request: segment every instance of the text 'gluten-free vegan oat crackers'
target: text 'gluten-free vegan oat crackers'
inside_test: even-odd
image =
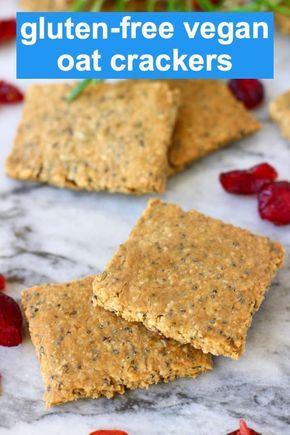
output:
[[[173,171],[178,171],[188,164],[205,156],[212,152],[224,147],[257,131],[260,127],[259,123],[244,106],[243,104],[234,97],[224,82],[216,80],[173,80],[168,82],[173,89],[179,89],[181,94],[181,102],[171,147],[169,153],[169,161]]]
[[[183,212],[178,206],[155,200],[151,200],[125,243],[119,248],[103,274],[97,277],[94,282],[94,299],[96,304],[114,312],[128,320],[141,322],[148,328],[159,332],[182,343],[189,343],[196,348],[217,355],[239,358],[244,350],[246,337],[253,315],[258,309],[272,280],[283,261],[284,253],[282,246],[264,237],[254,235],[247,231],[200,214],[196,211]]]
[[[44,182],[60,187],[65,187],[80,190],[120,192],[124,193],[139,194],[164,191],[168,173],[168,149],[170,145],[178,107],[178,91],[172,91],[166,83],[145,81],[133,81],[129,80],[111,84],[100,84],[88,87],[74,102],[70,103],[65,98],[75,85],[62,84],[33,85],[28,91],[23,117],[18,130],[12,152],[6,163],[6,173],[16,179]]]
[[[146,388],[150,385],[162,381],[167,382],[181,376],[193,377],[212,368],[211,357],[187,345],[183,345],[173,340],[167,339],[158,334],[149,331],[139,323],[130,323],[103,309],[94,307],[91,302],[93,277],[88,277],[77,281],[61,284],[42,285],[25,290],[22,295],[22,302],[29,325],[32,341],[36,349],[45,385],[45,400],[48,407],[81,398],[96,398],[103,395],[110,398],[116,393],[124,393],[126,389]]]

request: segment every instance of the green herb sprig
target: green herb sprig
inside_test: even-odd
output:
[[[285,15],[290,16],[290,0],[257,0],[244,3],[240,2],[241,4],[237,6],[231,6],[226,8],[227,11],[236,12],[248,12],[271,11],[278,12]],[[198,5],[200,10],[211,12],[225,10],[225,0],[220,0],[216,6],[209,0],[166,0],[166,10],[169,12],[177,12],[192,11],[196,10]],[[99,79],[86,79],[77,84],[67,97],[67,101],[71,102],[75,100],[89,85],[101,82]],[[75,0],[71,10],[77,12],[85,10],[88,4],[88,0]],[[96,12],[100,11],[107,0],[95,0],[90,9],[91,12]],[[121,12],[125,11],[126,4],[129,0],[116,0],[115,10]],[[146,12],[154,12],[156,5],[156,0],[146,0]]]
[[[290,16],[290,0],[253,0],[248,2],[238,1],[233,1],[233,6],[227,7],[226,11],[276,11]],[[224,10],[225,0],[220,0],[217,5],[213,4],[210,0],[164,0],[167,11],[181,12],[182,11],[194,11],[198,8],[204,11],[220,11]],[[89,0],[75,0],[72,7],[72,11],[82,11],[86,10],[89,2]],[[123,12],[129,0],[115,0],[115,10]],[[100,11],[102,7],[106,2],[106,0],[95,0],[90,10],[95,12]],[[150,12],[154,11],[158,0],[146,0],[146,10]],[[234,5],[234,3],[238,3],[238,5]]]

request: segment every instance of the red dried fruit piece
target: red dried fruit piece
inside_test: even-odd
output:
[[[240,428],[237,430],[227,434],[228,435],[262,435],[262,434],[257,432],[252,429],[250,429],[247,425],[244,420],[240,420]]]
[[[118,430],[98,430],[91,433],[89,434],[92,435],[128,435],[128,433],[124,431]]]
[[[2,346],[11,347],[19,345],[22,341],[22,315],[19,307],[17,303],[10,297],[5,294],[0,293],[0,345]]]
[[[21,91],[13,85],[10,84],[4,81],[0,81],[0,104],[12,104],[17,103],[23,101],[24,97]]]
[[[0,20],[0,45],[7,41],[11,40],[16,38],[16,20],[14,19],[8,19],[4,20]]]
[[[277,225],[285,225],[290,224],[290,182],[284,181],[275,182],[269,183],[263,187],[258,196],[258,208],[261,218],[269,221]]]
[[[266,184],[277,179],[278,175],[277,170],[267,163],[262,163],[247,170],[235,170],[220,174],[219,178],[222,185],[225,190],[230,193],[239,194],[253,194],[258,193]]]
[[[4,290],[6,285],[6,280],[4,275],[0,274],[0,291]]]
[[[255,79],[233,79],[228,81],[228,86],[231,91],[237,99],[243,102],[246,108],[251,109],[255,108],[261,104],[264,98],[264,89],[263,85],[259,80]]]

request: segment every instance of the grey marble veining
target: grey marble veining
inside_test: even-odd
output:
[[[256,115],[264,122],[261,132],[197,163],[192,168],[170,180],[164,199],[177,203],[186,209],[194,208],[213,216],[279,240],[285,245],[288,253],[285,268],[279,273],[260,310],[256,315],[249,333],[246,352],[239,362],[215,357],[215,370],[195,380],[182,379],[166,385],[157,385],[146,391],[129,392],[110,401],[106,399],[82,401],[56,408],[46,410],[41,399],[43,391],[39,368],[28,334],[23,345],[12,349],[0,348],[0,372],[2,376],[0,403],[0,435],[52,435],[56,434],[87,435],[90,431],[103,427],[115,427],[126,430],[132,435],[223,435],[236,428],[240,416],[264,435],[290,435],[290,338],[290,284],[290,228],[274,226],[258,219],[256,199],[231,196],[223,192],[218,183],[218,174],[223,170],[246,167],[266,160],[277,166],[282,178],[290,178],[290,143],[282,139],[276,126],[269,121],[265,106]],[[137,198],[99,193],[79,193],[10,180],[4,176],[3,165],[10,148],[22,107],[0,108],[0,271],[9,277],[8,294],[19,300],[21,289],[44,282],[63,281],[101,271],[119,244],[125,240],[132,226],[144,208],[148,197]],[[290,40],[276,35],[276,78],[265,82],[268,100],[290,87]],[[10,45],[0,50],[1,77],[11,80],[15,74],[14,46]],[[0,15],[15,11],[17,2],[0,0]],[[26,88],[30,82],[23,82],[19,84]]]

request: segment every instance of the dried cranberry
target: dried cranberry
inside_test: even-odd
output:
[[[4,275],[0,274],[0,291],[4,290],[6,285],[6,280]]]
[[[4,20],[0,20],[0,45],[7,41],[11,40],[16,38],[16,20],[14,19],[8,19]]]
[[[252,429],[249,428],[245,422],[246,421],[240,420],[240,428],[237,430],[227,434],[228,435],[263,435],[257,432]]]
[[[17,103],[23,101],[24,97],[21,91],[14,86],[4,81],[0,81],[0,104],[12,104]]]
[[[254,194],[259,192],[263,186],[271,181],[275,181],[278,176],[278,173],[272,166],[267,163],[262,163],[247,170],[236,170],[225,173],[220,174],[219,178],[222,185],[225,190],[230,193],[239,194]]]
[[[233,79],[228,82],[229,88],[234,95],[237,99],[243,102],[246,108],[251,109],[255,108],[261,104],[264,98],[264,89],[263,85],[259,80],[255,79]]]
[[[258,196],[258,208],[261,218],[269,221],[277,225],[283,225],[290,224],[290,182],[284,181],[275,182],[269,183],[263,187]]]
[[[22,341],[22,315],[19,307],[17,303],[10,297],[5,294],[0,293],[0,345],[3,346],[10,347],[19,345]]]
[[[92,435],[128,435],[128,433],[124,431],[118,430],[98,430],[91,433],[89,434]]]

